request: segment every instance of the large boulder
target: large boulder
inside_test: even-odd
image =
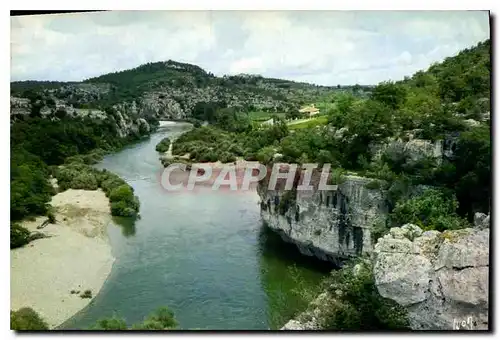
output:
[[[393,300],[407,308],[411,328],[417,330],[488,329],[488,309],[489,241],[489,228],[471,228],[446,232],[430,231],[423,232],[417,226],[407,225],[400,228],[394,228],[385,236],[379,239],[374,249],[374,276],[377,289],[382,296]]]

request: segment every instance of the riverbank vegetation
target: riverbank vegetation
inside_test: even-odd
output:
[[[87,330],[101,331],[140,330],[146,331],[151,330],[172,330],[178,328],[178,323],[172,311],[167,307],[161,307],[145,318],[143,322],[134,324],[130,328],[127,324],[125,320],[115,315],[109,318],[101,319],[94,325]],[[16,311],[11,311],[10,316],[10,327],[12,330],[23,331],[39,331],[50,330],[47,324],[32,308],[22,308]],[[90,290],[87,294],[91,296]]]
[[[171,142],[171,140],[167,137],[165,137],[156,145],[155,150],[161,153],[167,152],[169,149]]]
[[[325,330],[366,331],[409,330],[409,326],[406,310],[393,301],[383,298],[378,292],[374,281],[372,269],[370,261],[357,260],[359,261],[352,261],[339,270],[333,271],[324,283],[327,292],[334,297],[334,303],[328,304],[325,309],[320,322],[320,327]]]
[[[20,331],[41,331],[50,330],[47,324],[32,308],[26,307],[20,309],[16,311],[10,311],[10,329]]]
[[[141,138],[139,134],[133,134],[123,138],[118,134],[116,122],[112,116],[102,119],[93,119],[86,117],[65,117],[41,118],[36,112],[22,120],[12,121],[10,138],[11,146],[10,174],[11,194],[10,212],[12,221],[17,221],[31,216],[44,215],[50,215],[50,199],[56,192],[50,183],[51,176],[58,178],[60,190],[64,190],[69,188],[95,190],[103,184],[102,188],[109,195],[114,188],[123,185],[128,185],[117,176],[106,172],[102,172],[92,169],[90,165],[100,161],[105,153],[117,150],[128,144]],[[139,206],[137,198],[130,194],[131,187],[126,194],[110,204],[112,213],[116,216],[136,216]],[[11,248],[20,245],[22,227],[18,226],[11,233]]]

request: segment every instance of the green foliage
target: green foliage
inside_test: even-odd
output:
[[[167,137],[165,137],[157,144],[155,148],[156,150],[157,151],[161,153],[167,152],[170,146],[171,142],[171,140]]]
[[[174,314],[171,310],[166,307],[160,307],[146,318],[142,323],[136,324],[129,329],[124,319],[120,318],[116,315],[111,318],[99,320],[91,329],[94,330],[160,330],[171,330],[178,327],[178,323],[175,319]]]
[[[53,207],[50,207],[47,212],[47,215],[49,223],[53,224],[56,223],[55,211]]]
[[[230,162],[234,162],[238,157],[242,157],[248,160],[255,160],[258,152],[265,147],[276,143],[288,134],[288,130],[285,123],[277,118],[277,124],[271,126],[238,133],[223,130],[217,127],[209,126],[194,129],[185,133],[178,138],[174,144],[172,151],[174,155],[183,155],[187,153],[190,155],[190,159],[197,162],[211,162],[220,161],[225,163]],[[262,152],[270,152],[268,148]]]
[[[382,82],[375,87],[372,91],[371,95],[371,99],[382,103],[386,106],[394,110],[398,109],[405,103],[407,94],[407,89],[401,85],[390,82]]]
[[[289,130],[293,131],[294,130],[308,128],[313,128],[317,126],[319,126],[326,125],[328,121],[328,116],[320,116],[307,121],[306,121],[298,123],[294,123],[289,125]]]
[[[266,146],[258,151],[256,155],[256,159],[262,164],[266,164],[270,163],[273,159],[275,152],[275,148],[271,146]]]
[[[101,187],[110,200],[111,212],[113,216],[136,217],[138,214],[140,206],[138,198],[134,196],[133,189],[123,180],[118,176],[106,170],[101,171],[82,163],[71,163],[58,167],[53,176],[57,178],[59,186],[63,190],[70,189],[79,189],[94,190]]]
[[[281,215],[285,215],[285,214],[289,209],[295,205],[297,193],[295,187],[294,189],[285,191],[285,192],[280,198],[278,206],[278,210]]]
[[[448,229],[452,230],[466,228],[470,226],[465,219],[459,217],[456,212],[458,203],[454,197],[448,197],[441,191],[434,189],[427,189],[421,194],[406,201],[398,202],[391,216],[395,225],[400,226],[406,223],[416,224],[426,230],[434,230],[443,231]]]
[[[50,329],[47,324],[33,309],[28,307],[24,307],[16,311],[10,311],[10,329],[18,331],[42,331]]]
[[[10,196],[10,211],[12,220],[18,220],[30,215],[44,215],[47,211],[49,199],[53,193],[53,189],[48,181],[49,175],[49,171],[45,163],[40,160],[40,158],[22,149],[15,147],[11,153],[11,166],[10,185],[11,189]]]
[[[368,261],[359,261],[358,263],[354,262],[349,263],[339,270],[333,271],[330,277],[326,282],[327,289],[336,297],[336,301],[330,306],[323,320],[321,320],[321,328],[327,330],[346,330],[357,331],[362,330],[366,331],[375,330],[408,330],[409,326],[405,310],[395,303],[380,296],[375,286],[374,281],[372,268]],[[340,291],[340,295],[336,294]]]
[[[165,307],[161,307],[153,313],[146,318],[142,324],[136,325],[133,326],[133,329],[140,330],[161,330],[174,329],[178,326],[178,322],[175,319],[174,314],[169,308]]]
[[[80,298],[85,299],[90,299],[92,298],[92,294],[91,290],[85,290],[81,295],[80,293]]]
[[[380,189],[382,185],[380,181],[378,180],[374,180],[365,184],[365,187],[370,190],[376,190]]]
[[[10,247],[11,249],[21,247],[30,242],[30,231],[16,223],[11,223],[10,228]]]
[[[116,316],[110,317],[112,318],[98,320],[96,324],[90,329],[93,330],[112,330],[110,331],[117,330],[128,330],[127,324],[126,324],[125,320],[121,319]]]
[[[54,191],[49,182],[49,174],[48,165],[55,165],[67,163],[93,164],[101,160],[105,152],[119,148],[138,137],[121,138],[117,133],[115,119],[111,116],[103,120],[84,118],[61,117],[55,120],[38,118],[32,118],[22,121],[14,121],[11,127],[11,220],[18,220],[31,215],[46,215],[48,203]],[[98,185],[88,173],[77,173],[74,168],[67,169],[61,188],[63,190],[68,188],[83,189],[96,189]],[[37,94],[30,100],[41,100],[42,96]]]
[[[333,169],[330,174],[330,181],[329,181],[332,185],[336,185],[341,184],[345,182],[345,170],[341,168],[335,168],[337,169]]]
[[[115,188],[111,191],[109,196],[110,202],[125,201],[129,201],[133,200],[134,196],[133,193],[133,189],[129,186],[125,184]]]
[[[370,230],[371,240],[374,245],[380,237],[382,237],[389,232],[390,228],[390,226],[385,222],[386,221],[382,222],[379,221],[373,225],[372,226]]]

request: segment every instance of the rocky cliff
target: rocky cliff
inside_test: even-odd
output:
[[[261,217],[267,225],[281,235],[284,240],[296,244],[303,254],[316,257],[339,265],[348,257],[365,254],[371,252],[372,246],[370,228],[377,223],[385,223],[387,206],[380,190],[371,190],[366,187],[371,179],[350,175],[346,175],[342,183],[337,185],[336,190],[328,191],[318,190],[319,180],[313,178],[311,182],[313,189],[304,191],[291,190],[287,191],[283,190],[278,187],[274,190],[268,190],[266,181],[262,181],[258,186],[258,190],[261,200]]]
[[[400,228],[392,228],[389,234],[378,240],[374,250],[374,276],[377,289],[382,296],[393,300],[408,310],[408,317],[412,330],[449,330],[458,329],[481,330],[488,329],[489,261],[489,218],[482,215],[476,217],[476,227],[440,233],[436,231],[422,231],[418,226],[406,225]]]
[[[19,120],[23,120],[27,117],[38,116],[42,118],[54,120],[64,117],[77,118],[89,118],[97,120],[112,120],[115,131],[120,138],[124,138],[132,135],[138,136],[147,134],[153,130],[157,123],[153,115],[144,114],[138,111],[134,104],[120,104],[114,106],[109,113],[97,108],[76,108],[65,100],[58,99],[54,99],[50,97],[26,98],[11,96],[10,101],[11,123]]]

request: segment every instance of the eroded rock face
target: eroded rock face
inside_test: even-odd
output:
[[[481,330],[488,329],[488,309],[489,241],[489,229],[472,228],[446,232],[430,231],[423,232],[418,226],[406,225],[401,228],[392,228],[389,234],[379,239],[374,249],[374,277],[378,291],[382,296],[393,300],[407,308],[411,328],[417,330],[476,329]]]
[[[267,183],[259,183],[259,193],[261,200],[261,215],[266,224],[280,235],[286,241],[296,244],[303,254],[316,257],[336,264],[340,264],[349,257],[370,253],[372,248],[370,228],[377,223],[385,223],[387,207],[384,198],[380,190],[370,190],[365,185],[373,180],[356,176],[346,176],[344,182],[338,185],[336,190],[324,191],[315,189],[303,191],[268,190]]]

